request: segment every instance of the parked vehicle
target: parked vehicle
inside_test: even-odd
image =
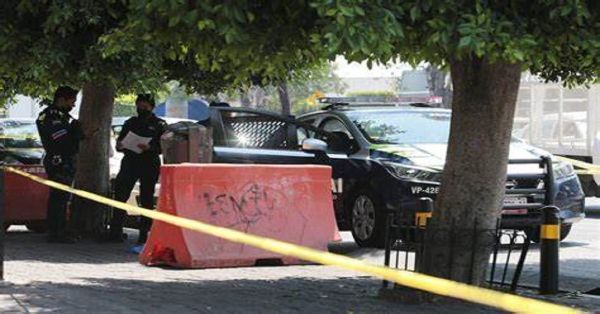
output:
[[[384,221],[387,210],[403,210],[400,204],[426,196],[433,198],[438,194],[448,139],[451,114],[450,110],[407,106],[393,107],[330,105],[324,110],[304,115],[294,119],[271,113],[239,108],[211,108],[210,124],[213,128],[214,162],[236,163],[319,164],[330,164],[333,169],[332,181],[336,219],[341,230],[350,230],[360,246],[379,246],[383,243]],[[568,235],[572,224],[583,218],[584,198],[579,181],[570,164],[562,162],[554,162],[552,200],[561,210],[563,240]],[[539,197],[529,193],[507,195],[505,202],[510,209],[503,213],[502,226],[526,229],[535,240],[540,221],[539,208],[530,205],[541,203]],[[506,188],[525,190],[543,189],[543,176],[538,176],[541,171],[538,165],[511,165]],[[515,139],[511,145],[510,160],[539,159],[548,153]],[[407,208],[406,215],[411,216],[414,210]]]
[[[20,165],[41,164],[41,159],[44,152],[41,141],[38,134],[34,119],[0,119],[0,162],[12,165]]]
[[[23,171],[44,175],[44,169],[40,162],[44,152],[37,130],[34,119],[0,119],[0,163],[18,168]],[[19,178],[14,175],[6,175],[5,180],[9,186],[5,186],[4,229],[8,229],[12,224],[26,225],[29,230],[37,232],[45,232],[45,227],[47,188],[34,182]]]
[[[554,154],[590,163],[600,165],[600,84],[596,84],[586,87],[567,88],[558,83],[544,83],[530,75],[523,75],[518,96],[514,125],[513,134],[530,144]],[[600,196],[600,175],[581,175],[580,179],[587,196]]]

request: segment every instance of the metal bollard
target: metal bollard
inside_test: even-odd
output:
[[[0,167],[0,281],[4,281],[4,249],[5,237],[4,218],[4,214],[5,210],[4,205],[4,197],[5,191],[4,187],[5,179],[4,181],[5,174],[4,169]]]
[[[559,277],[559,254],[560,232],[560,220],[558,207],[552,206],[548,206],[541,209],[542,211],[542,223],[540,231],[540,294],[554,294],[558,293]]]
[[[424,228],[427,224],[427,218],[431,218],[433,210],[433,200],[430,198],[423,197],[425,198],[420,198],[418,204],[418,210],[415,214],[415,226],[420,228]]]
[[[433,210],[433,199],[424,197],[419,199],[417,212],[415,214],[415,242],[417,243],[417,247],[415,249],[415,271],[418,272],[422,271],[423,267],[422,268],[423,259],[425,235],[427,223],[429,218],[431,218]]]
[[[384,246],[385,250],[384,261],[384,266],[389,267],[390,263],[391,255],[391,248],[392,242],[390,238],[391,236],[391,226],[393,223],[394,218],[394,214],[389,214],[387,215],[385,228],[385,239]],[[383,288],[387,288],[389,286],[389,282],[385,279],[383,282]]]

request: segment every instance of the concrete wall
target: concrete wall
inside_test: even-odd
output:
[[[39,102],[35,99],[22,95],[18,95],[13,102],[8,104],[6,110],[6,118],[35,118],[38,116],[39,112],[43,110],[45,106],[40,106]],[[81,93],[79,93],[76,101],[75,108],[71,112],[72,117],[73,116],[77,118],[81,102]]]

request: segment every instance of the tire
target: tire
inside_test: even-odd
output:
[[[563,224],[561,225],[560,234],[560,240],[563,241],[569,234],[571,230],[572,226],[572,224]]]
[[[538,243],[540,242],[540,232],[539,227],[534,227],[536,228],[530,228],[525,230],[525,232],[530,240],[531,242]],[[569,234],[571,230],[572,226],[572,224],[562,224],[560,230],[560,241],[563,241]]]
[[[47,231],[47,226],[45,222],[33,222],[35,223],[30,223],[26,224],[27,229],[35,233],[46,233]]]
[[[375,195],[367,191],[362,191],[353,196],[349,211],[349,218],[351,231],[354,239],[358,246],[363,247],[372,247],[381,248],[384,246],[385,226],[385,216],[379,199],[373,196]]]

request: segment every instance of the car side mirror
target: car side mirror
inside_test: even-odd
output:
[[[307,151],[314,151],[325,152],[327,149],[327,143],[321,140],[312,138],[308,138],[302,141],[302,150]]]

